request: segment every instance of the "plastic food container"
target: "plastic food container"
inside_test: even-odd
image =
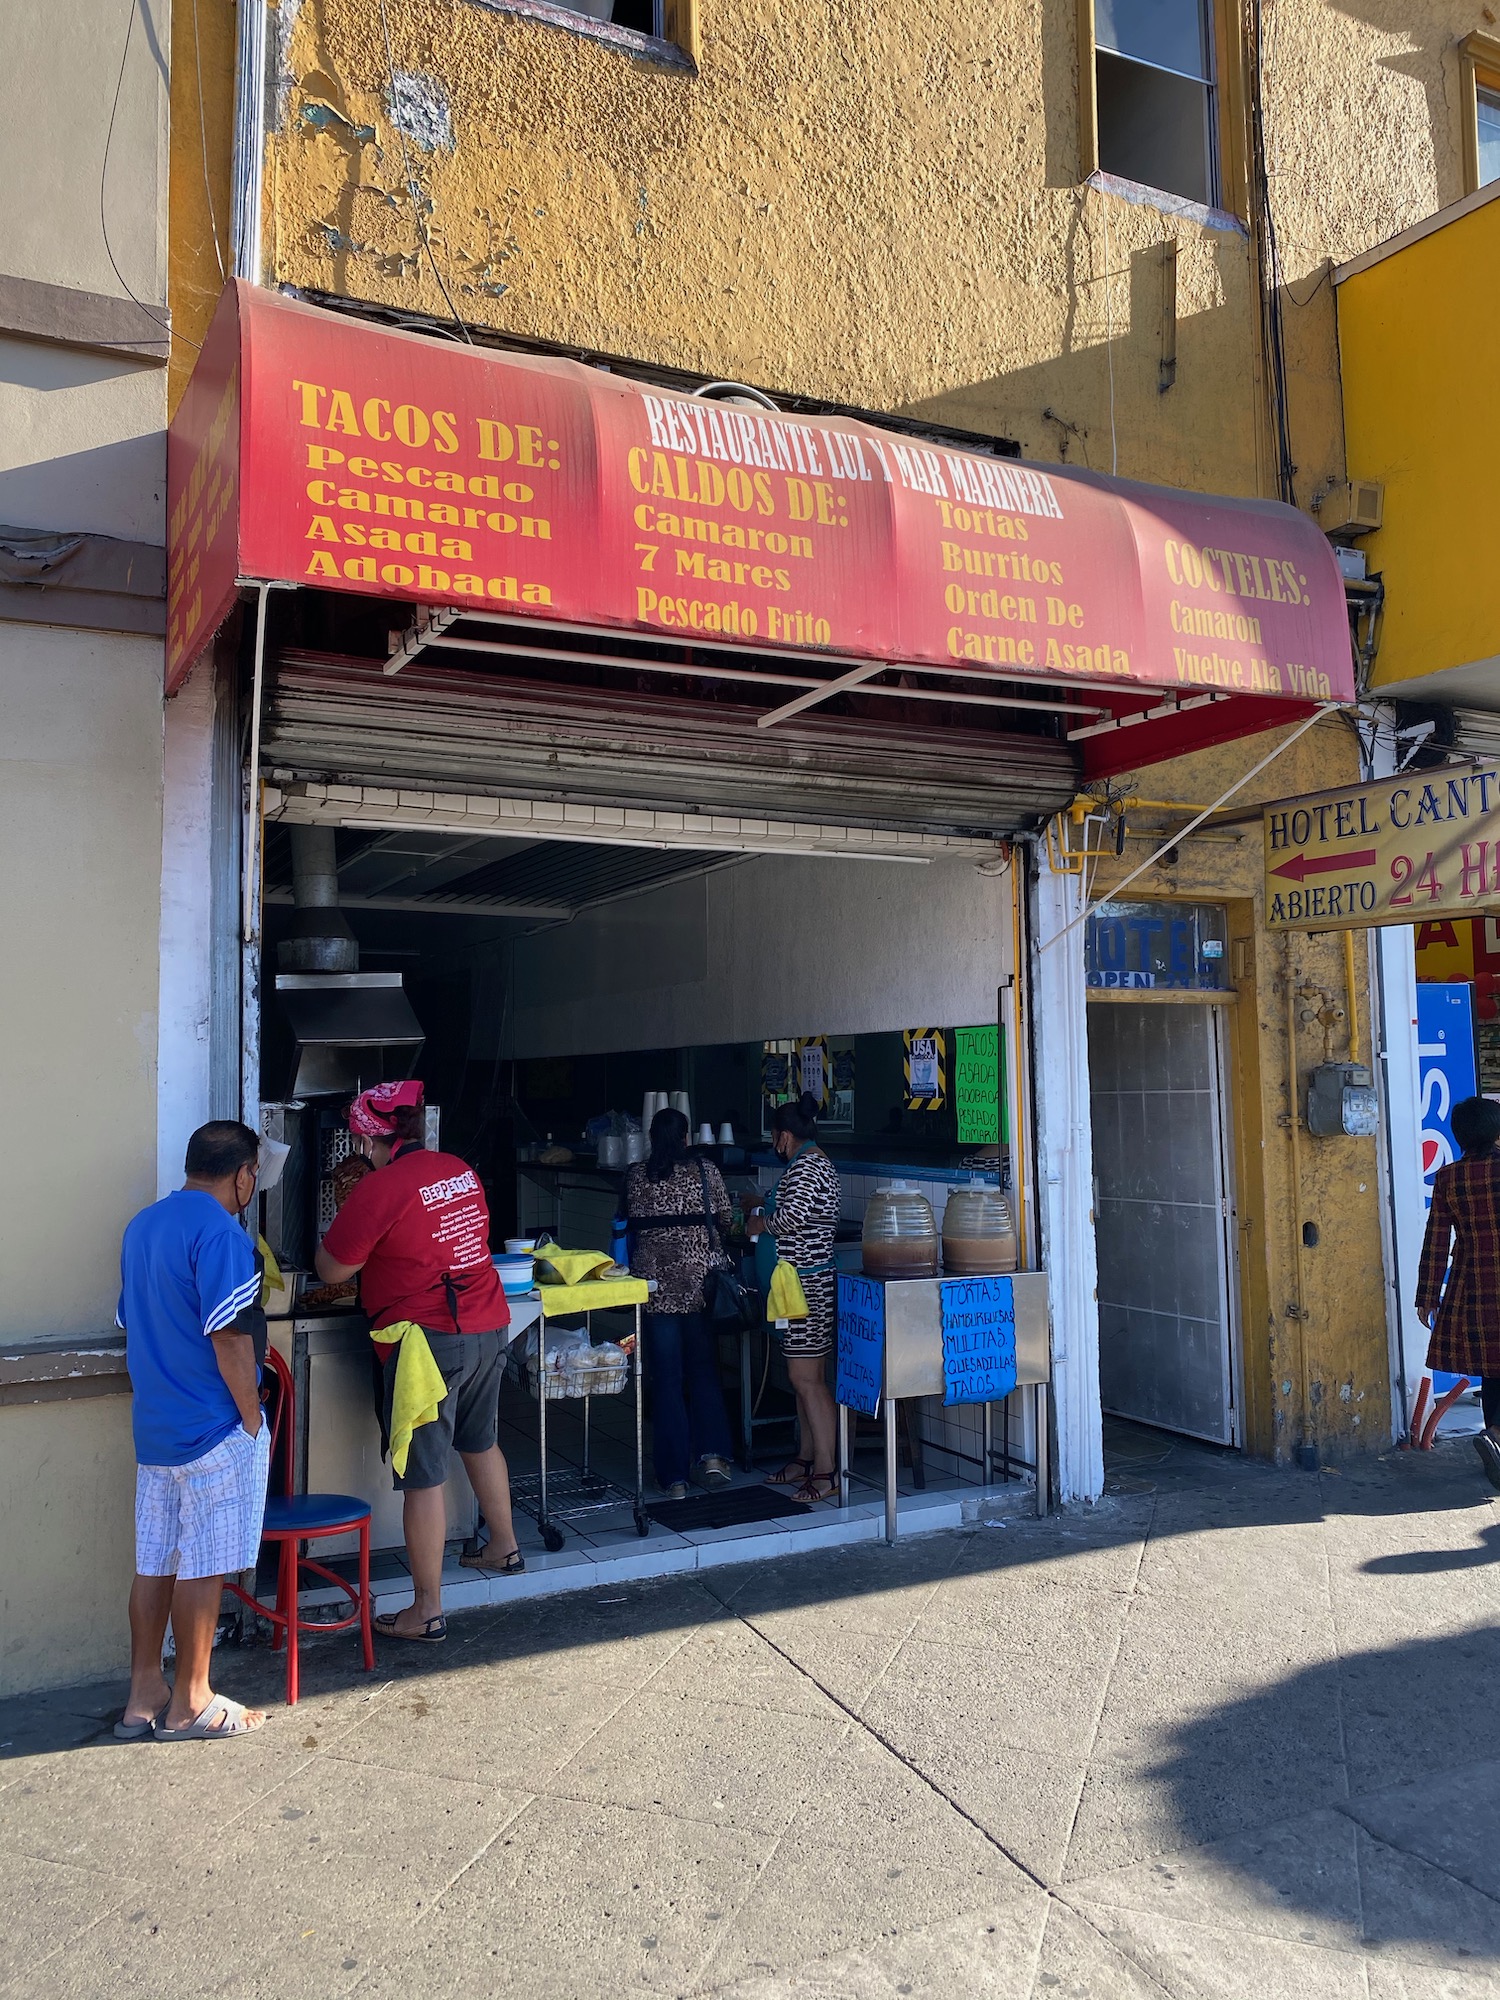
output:
[[[529,1256],[534,1254],[536,1247],[536,1238],[511,1238],[504,1240],[504,1251],[509,1255],[514,1256],[525,1255]]]
[[[939,1274],[939,1237],[933,1210],[924,1196],[903,1181],[894,1181],[876,1191],[868,1200],[862,1231],[862,1263],[865,1274],[882,1278],[921,1278]]]
[[[530,1291],[533,1287],[535,1275],[535,1257],[530,1254],[506,1254],[494,1256],[492,1260],[507,1296],[521,1295]]]
[[[1018,1263],[1018,1247],[1009,1201],[999,1190],[975,1180],[968,1188],[957,1189],[949,1196],[942,1223],[942,1254],[945,1271],[957,1276],[970,1276],[1013,1273]]]

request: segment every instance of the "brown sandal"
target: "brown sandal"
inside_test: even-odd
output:
[[[793,1496],[799,1504],[812,1505],[821,1502],[839,1503],[841,1482],[837,1470],[826,1474],[810,1473]]]
[[[763,1482],[765,1486],[775,1487],[802,1486],[812,1474],[814,1461],[794,1459],[779,1472],[767,1475]]]

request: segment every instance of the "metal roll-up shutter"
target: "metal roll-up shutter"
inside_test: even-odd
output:
[[[559,800],[600,807],[760,813],[773,818],[970,835],[1003,835],[1036,825],[1069,803],[1078,785],[1077,751],[1056,738],[806,714],[769,728],[756,727],[757,710],[727,701],[689,705],[659,695],[548,686],[414,663],[394,677],[372,662],[284,651],[268,681],[262,743],[264,769],[288,779],[366,786],[416,784],[436,791]]]

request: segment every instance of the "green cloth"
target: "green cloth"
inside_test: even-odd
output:
[[[578,1283],[539,1285],[538,1290],[544,1316],[592,1311],[615,1307],[645,1304],[650,1296],[647,1281],[641,1278],[629,1277],[616,1279],[586,1279]],[[607,1265],[611,1260],[606,1256],[602,1261]]]
[[[417,1322],[400,1322],[372,1331],[371,1338],[382,1345],[399,1344],[390,1422],[390,1458],[396,1474],[404,1477],[412,1435],[417,1427],[436,1420],[439,1405],[448,1392],[447,1384],[431,1353],[425,1333]]]

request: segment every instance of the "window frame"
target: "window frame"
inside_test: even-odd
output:
[[[1235,0],[1207,0],[1211,44],[1208,86],[1217,200],[1206,205],[1146,183],[1132,181],[1103,168],[1099,159],[1097,69],[1099,48],[1096,37],[1094,0],[1077,0],[1079,139],[1079,178],[1083,183],[1099,177],[1131,187],[1139,187],[1165,207],[1203,209],[1249,223],[1247,91],[1243,27]]]
[[[700,66],[700,0],[657,0],[662,31],[660,36],[598,20],[550,0],[477,0],[488,11],[513,14],[613,47],[633,57],[653,61],[666,68],[697,74]]]
[[[1474,194],[1483,184],[1479,172],[1478,97],[1480,89],[1500,95],[1500,38],[1476,30],[1459,42],[1460,80],[1460,114],[1462,121],[1462,143],[1463,195]]]

